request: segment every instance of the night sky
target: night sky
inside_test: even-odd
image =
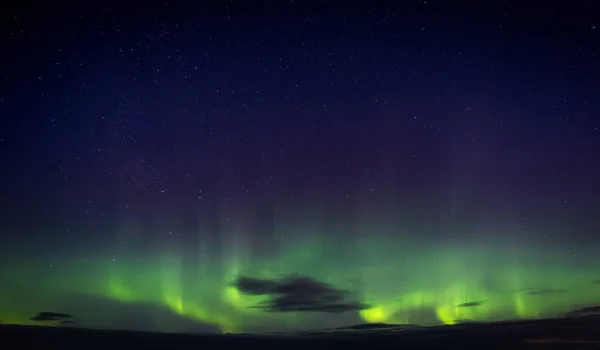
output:
[[[226,1],[98,1],[3,2],[0,9],[0,214],[0,323],[58,325],[60,321],[30,320],[41,311],[72,314],[74,326],[188,332],[248,332],[313,329],[373,322],[436,324],[553,316],[600,301],[600,27],[600,11],[595,1],[388,1],[384,2]]]

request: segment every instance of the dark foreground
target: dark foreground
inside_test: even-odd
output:
[[[600,349],[600,318],[596,316],[547,320],[510,322],[487,324],[475,324],[441,327],[416,327],[383,325],[316,333],[307,333],[295,335],[206,335],[170,334],[65,328],[0,325],[0,349],[97,349],[108,348],[112,350],[127,349],[207,349],[251,347],[263,350],[270,349],[339,349],[352,348],[379,349],[573,349]]]

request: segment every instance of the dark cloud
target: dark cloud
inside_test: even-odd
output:
[[[567,290],[563,289],[554,289],[551,288],[547,289],[533,289],[526,292],[527,295],[533,295],[542,296],[560,294],[564,294],[568,292]]]
[[[49,312],[40,312],[39,315],[45,317],[58,318],[62,319],[63,318],[72,318],[72,316],[68,314],[63,313]]]
[[[566,316],[570,317],[587,316],[593,316],[600,315],[600,305],[598,306],[591,306],[573,310],[567,313]]]
[[[326,283],[320,282],[308,277],[298,277],[292,276],[277,280],[260,279],[242,276],[237,279],[234,284],[240,292],[249,295],[257,295],[268,296],[268,300],[252,307],[271,312],[316,312],[339,313],[349,311],[354,311],[367,309],[371,306],[359,302],[347,300],[347,298],[350,292],[338,289]]]
[[[72,316],[68,314],[52,312],[40,312],[39,314],[31,318],[31,320],[43,322],[48,321],[59,321],[67,318],[71,318]]]
[[[35,317],[30,318],[30,320],[42,322],[47,321],[57,321],[58,319],[50,317],[46,317],[39,315],[33,316]]]
[[[272,294],[277,293],[277,288],[279,287],[280,283],[270,280],[247,277],[242,276],[236,280],[235,285],[239,290],[245,294],[250,295],[259,295]]]
[[[456,305],[459,307],[476,307],[481,305],[485,302],[481,301],[475,301],[471,302],[468,302]]]

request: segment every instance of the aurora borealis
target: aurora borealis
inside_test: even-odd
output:
[[[35,5],[25,10],[13,9],[0,26],[11,55],[2,58],[3,81],[0,100],[6,127],[1,127],[0,316],[1,323],[40,324],[30,319],[41,311],[72,314],[75,326],[177,332],[243,333],[319,329],[377,322],[428,325],[560,316],[571,310],[600,303],[599,181],[600,177],[600,104],[594,82],[599,80],[598,34],[589,16],[576,9],[536,8],[490,2],[489,8],[431,0],[362,9],[321,8],[295,1],[278,6],[241,4],[215,5],[149,3],[135,9],[109,2],[95,2],[79,6]],[[537,26],[527,25],[534,12]]]
[[[203,258],[197,247],[184,247],[174,241],[172,247],[144,254],[138,249],[122,252],[123,258],[107,259],[92,255],[45,266],[38,262],[27,263],[2,277],[14,287],[3,292],[2,305],[5,320],[31,315],[42,309],[60,309],[90,321],[82,323],[95,327],[108,326],[111,322],[120,327],[130,327],[117,318],[125,317],[117,309],[145,305],[156,309],[164,308],[175,314],[211,325],[224,332],[257,331],[268,329],[292,330],[304,327],[342,326],[362,321],[423,324],[453,323],[457,321],[483,321],[532,317],[555,316],[597,301],[600,285],[594,283],[599,266],[593,247],[576,258],[548,247],[538,251],[499,244],[493,248],[483,245],[450,244],[437,246],[419,244],[406,239],[363,238],[350,245],[353,251],[341,254],[337,243],[327,244],[317,233],[289,246],[272,258],[251,258],[242,252],[232,254],[226,259]],[[270,313],[250,308],[263,298],[245,295],[231,284],[239,274],[262,278],[278,278],[298,271],[337,287],[355,291],[356,297],[373,307],[357,314],[352,312],[335,314],[313,313]],[[105,299],[107,310],[86,310],[86,300]],[[172,324],[160,324],[165,313],[156,312],[156,323],[161,330],[178,331]],[[31,280],[35,280],[40,288],[24,293]],[[481,302],[482,304],[468,307],[460,304]]]

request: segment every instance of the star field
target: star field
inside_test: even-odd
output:
[[[428,0],[344,5],[336,1],[318,5],[301,1],[148,2],[137,5],[107,1],[1,5],[0,33],[6,54],[0,58],[1,155],[0,218],[0,282],[0,314],[0,322],[40,323],[30,318],[41,312],[69,313],[77,326],[173,331],[250,332],[330,327],[369,322],[451,324],[461,321],[554,316],[598,302],[598,239],[600,126],[598,9],[592,1],[577,1],[568,7],[555,0],[536,7],[531,3]]]

